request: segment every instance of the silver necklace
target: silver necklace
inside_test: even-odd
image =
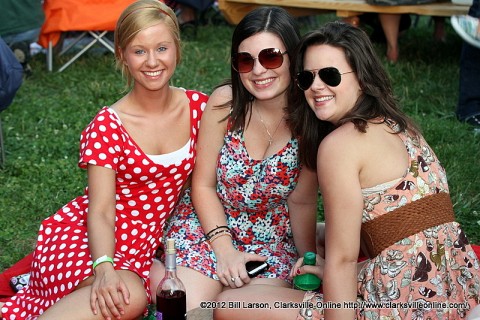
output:
[[[272,135],[265,123],[258,107],[258,106],[254,109],[256,109],[259,116],[261,122],[269,138],[268,140],[269,142],[269,146],[271,146],[273,141],[273,139],[280,125],[284,118],[284,116],[280,119]]]

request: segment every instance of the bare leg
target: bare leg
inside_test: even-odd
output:
[[[302,302],[305,292],[284,287],[280,287],[275,285],[261,284],[250,284],[250,285],[237,289],[226,290],[218,296],[217,300],[226,304],[226,308],[218,309],[214,309],[214,320],[236,320],[241,319],[256,320],[263,319],[290,320],[295,319],[299,311],[298,309],[280,308],[274,303],[279,301],[286,302]],[[249,306],[249,302],[252,309],[244,309]],[[232,303],[240,304],[239,308]],[[260,303],[265,305],[256,305],[253,303]],[[268,306],[265,308],[257,308],[260,306]]]
[[[189,22],[193,22],[195,19],[195,12],[193,8],[189,6],[181,4],[178,4],[178,5],[180,9],[180,14],[178,18],[180,24],[183,24]]]
[[[177,266],[177,275],[182,281],[186,288],[187,293],[187,312],[193,309],[200,307],[200,302],[210,301],[214,301],[218,294],[222,292],[223,286],[220,282],[206,276],[192,269],[180,266]],[[156,260],[151,270],[151,287],[153,292],[152,296],[155,296],[155,291],[164,274],[164,269],[162,263]]]
[[[104,318],[100,312],[96,315],[93,314],[90,305],[90,299],[91,287],[89,284],[74,291],[57,302],[44,312],[38,319],[41,320],[46,319],[50,320],[77,319],[90,319],[95,320]],[[139,276],[132,272],[124,270],[119,270],[118,272],[128,287],[130,294],[130,304],[125,305],[125,313],[122,317],[123,320],[139,318],[143,313],[147,305],[147,298],[144,286]]]
[[[379,19],[381,23],[386,39],[387,43],[387,51],[386,55],[387,59],[391,62],[397,62],[399,55],[398,39],[401,16],[400,14],[379,14]]]
[[[445,36],[445,18],[443,17],[435,16],[437,17],[433,17],[434,23],[434,39],[437,41],[444,42],[446,41]]]
[[[2,314],[1,310],[3,306],[5,303],[1,302],[0,303],[0,319],[2,319]]]
[[[318,224],[317,222],[316,233],[316,245],[317,253],[320,257],[325,258],[325,225],[323,222],[319,222]]]

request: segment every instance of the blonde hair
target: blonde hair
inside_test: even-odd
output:
[[[128,6],[121,14],[117,22],[114,37],[115,49],[116,67],[121,70],[122,76],[126,78],[128,88],[133,84],[133,78],[124,62],[122,52],[138,33],[143,30],[159,23],[164,23],[169,29],[174,39],[177,53],[177,66],[181,59],[181,45],[179,24],[175,14],[172,9],[159,0],[139,0]]]

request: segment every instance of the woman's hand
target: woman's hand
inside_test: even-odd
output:
[[[217,267],[216,271],[220,280],[224,286],[229,286],[232,288],[238,288],[250,282],[251,280],[247,273],[245,265],[248,261],[266,261],[267,257],[245,252],[241,252],[233,248],[227,251],[217,255]]]
[[[121,317],[125,311],[125,304],[129,304],[130,293],[126,285],[118,273],[114,270],[112,265],[108,263],[102,263],[95,268],[95,278],[92,287],[90,301],[92,310],[95,315],[98,313],[97,306],[97,301],[102,315],[105,319],[109,320],[111,319],[110,314],[117,319],[121,319]]]
[[[303,265],[303,257],[299,258],[295,264],[290,272],[289,277],[293,278],[297,275],[303,274],[307,274],[308,273],[317,275],[320,279],[323,279],[325,261],[320,255],[316,254],[316,261],[315,266],[307,265]]]

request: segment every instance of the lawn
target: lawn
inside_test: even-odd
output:
[[[82,57],[62,73],[46,72],[45,55],[41,54],[35,56],[32,62],[33,76],[25,80],[12,105],[0,114],[5,142],[6,154],[5,168],[0,170],[0,272],[32,250],[40,221],[52,214],[68,201],[82,193],[86,183],[86,173],[77,167],[79,136],[82,130],[102,106],[112,104],[124,94],[124,84],[118,71],[114,69],[113,54],[96,52]],[[433,41],[433,29],[427,17],[422,17],[416,27],[410,29],[401,39],[400,61],[394,65],[384,62],[393,80],[395,91],[405,111],[419,123],[427,140],[431,145],[447,171],[451,193],[458,221],[463,225],[467,235],[473,243],[480,243],[480,135],[475,136],[471,128],[457,121],[454,113],[458,94],[459,60],[462,41],[447,24],[447,42],[441,43]],[[225,25],[199,27],[197,38],[184,42],[184,58],[176,73],[171,84],[210,93],[213,87],[229,75],[229,45],[233,27]],[[315,20],[317,24],[337,17],[326,15]],[[382,57],[385,50],[384,44],[376,44],[376,48]],[[303,25],[303,33],[312,26]],[[319,205],[319,220],[323,214]],[[66,61],[66,57],[61,57],[59,61]]]

